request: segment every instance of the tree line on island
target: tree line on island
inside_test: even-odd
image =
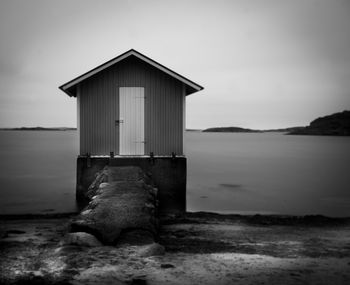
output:
[[[290,135],[321,135],[344,136],[350,136],[350,111],[346,111],[340,112],[330,115],[318,118],[314,120],[307,126],[292,127],[288,128],[278,129],[260,130],[244,128],[236,127],[221,127],[209,128],[202,131],[203,132],[223,132],[246,133],[253,133],[276,132],[284,132]]]

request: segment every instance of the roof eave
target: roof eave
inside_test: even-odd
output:
[[[104,63],[81,75],[60,86],[59,88],[68,95],[72,97],[76,97],[76,94],[69,91],[72,87],[76,85],[101,71],[132,55],[133,55],[151,65],[166,73],[176,79],[182,82],[187,86],[193,89],[194,91],[186,94],[186,96],[204,89],[203,87],[199,85],[177,73],[157,62],[140,53],[133,49],[130,50]]]
[[[64,85],[60,85],[62,86],[59,86],[59,89],[65,93],[69,96],[72,97],[76,97],[76,92],[72,92],[71,89],[72,88],[64,88]],[[76,90],[76,88],[73,89]]]
[[[186,96],[191,95],[204,89],[201,85],[200,88],[196,89],[191,87],[191,86],[186,85]]]

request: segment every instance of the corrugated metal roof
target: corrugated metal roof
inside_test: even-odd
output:
[[[133,49],[132,49],[110,60],[83,74],[60,86],[59,88],[63,91],[70,96],[76,97],[76,85],[94,75],[111,66],[131,56],[134,56],[138,58],[160,70],[165,73],[182,82],[186,85],[186,95],[188,95],[204,89],[203,87],[175,72],[155,61],[140,53]]]

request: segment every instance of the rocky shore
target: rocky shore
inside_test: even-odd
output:
[[[177,215],[159,215],[158,210],[157,189],[150,178],[138,167],[117,167],[107,166],[95,174],[95,179],[85,194],[88,202],[80,213],[36,216],[0,216],[0,284],[70,284],[74,285],[97,284],[259,284],[331,284],[348,284],[350,280],[350,218],[330,218],[322,216],[302,216],[254,215],[250,216],[234,215],[224,215],[202,212]]]
[[[318,118],[314,120],[306,127],[293,130],[287,134],[292,135],[316,135],[339,136],[350,136],[350,111],[345,111],[322,117]]]
[[[256,215],[252,216],[222,215],[211,213],[188,213],[184,215],[162,217],[159,238],[155,241],[163,246],[157,246],[153,243],[141,245],[125,242],[117,245],[85,244],[66,244],[64,240],[70,229],[68,225],[73,217],[47,217],[31,219],[2,219],[0,230],[0,284],[350,284],[350,219],[336,219],[317,216],[296,217],[292,216],[270,216]]]

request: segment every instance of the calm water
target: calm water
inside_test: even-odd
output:
[[[207,211],[241,213],[271,213],[304,215],[305,214],[321,214],[331,216],[350,216],[350,150],[350,137],[289,136],[271,133],[262,134],[216,133],[207,133],[187,132],[186,137],[186,151],[188,159],[188,173],[187,206],[189,211]],[[40,132],[30,131],[0,131],[0,214],[19,213],[69,212],[75,210],[75,176],[76,156],[78,152],[78,140],[76,131],[57,132],[53,131]]]
[[[28,213],[47,212],[70,212],[75,210],[75,186],[76,158],[78,151],[77,131],[0,131],[0,214]]]

